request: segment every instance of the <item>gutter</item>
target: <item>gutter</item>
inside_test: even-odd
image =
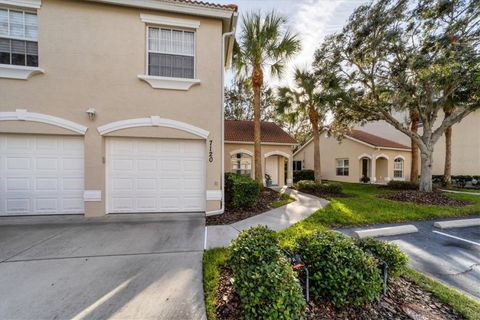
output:
[[[232,32],[222,33],[222,44],[221,75],[222,92],[221,99],[221,112],[220,116],[221,126],[221,193],[222,191],[221,207],[219,210],[215,210],[206,212],[206,216],[210,216],[223,214],[225,210],[225,176],[224,171],[225,171],[224,138],[224,116],[225,108],[224,104],[225,98],[224,82],[225,74],[225,60],[226,56],[225,51],[225,45],[227,38],[235,35],[236,27],[236,22],[238,14],[239,13],[235,12],[232,19]]]

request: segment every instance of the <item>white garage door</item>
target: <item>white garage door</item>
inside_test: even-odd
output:
[[[0,137],[0,215],[29,215],[52,214],[78,214],[84,212],[83,192],[84,188],[84,146],[82,137],[3,134]]]
[[[108,138],[107,143],[107,205],[109,213],[142,212],[193,212],[205,210],[205,142],[192,140],[156,139],[124,138]]]

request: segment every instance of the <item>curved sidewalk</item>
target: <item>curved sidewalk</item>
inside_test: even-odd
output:
[[[206,227],[205,238],[205,249],[228,246],[232,240],[236,238],[240,232],[253,226],[261,225],[265,225],[276,231],[286,228],[308,217],[320,208],[324,208],[329,202],[326,200],[290,189],[286,189],[286,193],[296,198],[296,201],[286,205],[246,219],[234,223],[229,225],[218,225]]]

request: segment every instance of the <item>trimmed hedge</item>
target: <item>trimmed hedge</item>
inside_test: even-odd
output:
[[[232,173],[225,173],[225,198],[227,206],[235,208],[244,208],[249,207],[256,203],[260,194],[260,186],[258,182],[248,177]]]
[[[408,181],[404,181],[390,180],[387,185],[388,188],[395,190],[418,190],[419,188],[419,184],[415,182]]]
[[[374,258],[368,255],[355,245],[352,239],[338,233],[330,231],[328,231],[315,235],[309,235],[299,238],[297,252],[301,255],[309,270],[310,276],[310,289],[316,299],[326,299],[331,301],[334,306],[338,307],[342,307],[346,305],[360,305],[368,301],[373,301],[378,298],[382,290],[382,281],[377,263]]]
[[[306,169],[304,170],[294,170],[293,173],[293,181],[294,183],[302,180],[314,180],[314,170],[310,170]]]
[[[304,317],[306,304],[300,284],[291,266],[284,256],[277,239],[275,232],[264,226],[257,226],[242,232],[237,239],[232,242],[229,264],[233,272],[234,284],[235,289],[240,298],[244,314],[244,319],[300,319]]]
[[[355,239],[355,244],[365,252],[372,254],[376,258],[384,261],[388,266],[388,274],[391,276],[398,276],[406,269],[408,261],[408,257],[400,250],[396,244],[385,242],[387,241],[381,241],[371,238],[365,238],[361,239]]]
[[[313,181],[307,180],[301,180],[296,183],[296,188],[300,191],[314,192],[330,194],[341,194],[342,192],[342,185],[338,183],[326,183],[318,184]]]

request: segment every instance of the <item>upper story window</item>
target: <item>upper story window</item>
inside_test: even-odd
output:
[[[349,176],[349,159],[336,159],[336,175],[339,176]]]
[[[180,30],[160,27],[154,27],[148,26],[148,75],[174,78],[195,79],[195,33],[191,31]]]
[[[0,64],[21,66],[38,67],[38,32],[37,13],[14,9],[0,8]]]

